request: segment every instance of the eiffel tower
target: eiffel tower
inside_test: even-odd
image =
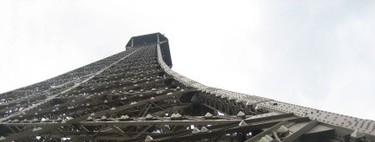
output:
[[[114,55],[50,79],[28,86],[0,94],[0,141],[73,141],[102,142],[113,141],[142,142],[178,142],[182,141],[227,142],[318,142],[375,142],[375,124],[373,120],[362,119],[296,105],[258,96],[243,94],[213,87],[209,87],[190,79],[171,70],[172,64],[168,40],[165,36],[159,33],[150,34],[132,37],[126,45],[126,50]]]

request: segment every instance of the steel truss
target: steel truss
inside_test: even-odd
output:
[[[168,39],[159,33],[152,34],[134,37],[130,40],[125,51],[48,80],[8,92],[0,95],[0,141],[126,141],[130,142],[141,141],[149,142],[154,141],[172,142],[181,141],[203,141],[222,142],[226,141],[251,142],[333,141],[367,141],[375,141],[375,121],[361,119],[295,105],[257,96],[243,94],[206,86],[185,77],[171,70],[172,64],[169,51]]]

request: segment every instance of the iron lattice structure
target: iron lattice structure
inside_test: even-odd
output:
[[[357,118],[291,104],[257,96],[243,94],[206,86],[183,76],[171,70],[172,62],[169,50],[168,39],[159,33],[132,37],[128,43],[125,51],[53,78],[25,87],[1,94],[0,99],[0,141],[126,141],[130,142],[143,141],[165,141],[176,142],[181,141],[244,142],[262,142],[321,141],[342,142],[355,141],[375,142],[375,121]]]

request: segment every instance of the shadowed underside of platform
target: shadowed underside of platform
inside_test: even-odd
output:
[[[171,70],[172,62],[169,50],[168,39],[159,33],[146,35],[132,37],[129,41],[125,51],[85,66],[48,80],[8,92],[0,94],[0,141],[151,141],[216,141],[220,142],[229,141],[237,142],[304,141],[375,141],[375,121],[361,119],[295,105],[257,96],[243,94],[206,86],[185,77]]]

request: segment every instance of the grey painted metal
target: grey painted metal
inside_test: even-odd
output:
[[[287,123],[287,121],[283,121],[281,122],[280,122],[277,124],[271,127],[257,135],[245,141],[246,142],[256,142],[260,140],[261,138],[262,137],[268,134],[272,133],[272,131],[274,131],[279,128],[283,125]]]
[[[319,123],[315,120],[312,121],[303,126],[299,129],[293,133],[289,135],[283,140],[281,141],[284,142],[291,142],[295,140],[303,134],[307,132],[318,124]]]
[[[270,110],[283,112],[288,113],[292,113],[298,116],[305,117],[309,117],[310,119],[319,121],[319,122],[328,124],[353,130],[357,130],[371,135],[375,135],[375,121],[366,119],[362,119],[321,110],[311,108],[292,104],[274,100],[266,98],[253,95],[249,95],[230,91],[222,89],[207,86],[195,81],[188,78],[175,72],[165,65],[160,57],[161,57],[160,47],[158,47],[158,61],[161,66],[165,71],[167,73],[174,77],[177,80],[188,86],[193,87],[203,92],[214,95],[223,97],[229,99],[235,99],[239,101],[247,104],[258,105],[262,107]]]
[[[374,121],[361,119],[295,105],[258,96],[244,94],[207,86],[190,79],[171,70],[172,64],[169,51],[168,39],[159,33],[132,37],[128,43],[125,51],[51,79],[22,88],[0,94],[0,141],[127,141],[131,142],[138,141],[254,141],[262,140],[271,141],[363,141],[375,141],[374,130]],[[280,126],[289,133],[275,131]]]
[[[39,102],[39,103],[34,104],[31,106],[24,109],[20,111],[5,117],[1,118],[0,117],[0,121],[4,121],[8,119],[17,115],[19,115],[25,112],[26,111],[33,109],[56,98],[56,97],[69,91],[76,88],[82,84],[90,80],[96,76],[97,75],[108,69],[119,62],[123,60],[131,55],[135,52],[139,50],[138,48],[137,50],[133,51],[129,54],[120,59],[105,67],[94,73],[85,79],[79,82],[76,82],[73,86],[66,89],[65,89],[59,93],[49,96],[45,99],[44,100]]]

